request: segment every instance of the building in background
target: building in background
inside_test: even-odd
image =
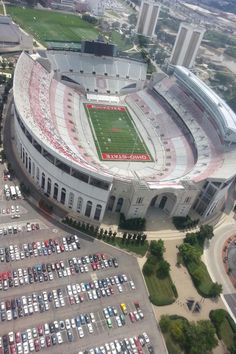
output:
[[[23,50],[27,51],[28,52],[32,52],[33,48],[33,41],[32,37],[21,30],[17,25],[12,22],[11,17],[7,16],[0,16],[0,53],[6,53],[19,52]]]
[[[203,37],[205,30],[204,28],[195,26],[187,23],[181,23],[175,42],[170,59],[170,65],[173,66],[179,65],[190,69],[193,67],[195,59]]]
[[[147,0],[143,0],[140,7],[139,16],[138,18],[136,30],[138,34],[149,37],[153,37],[155,33],[155,30],[160,10],[160,4],[156,3],[157,2]]]
[[[105,1],[103,0],[87,0],[88,5],[92,14],[96,16],[103,16],[105,11]]]

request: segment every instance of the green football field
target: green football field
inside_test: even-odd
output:
[[[78,16],[71,14],[65,14],[65,13],[48,10],[43,10],[25,7],[7,6],[7,14],[11,16],[15,22],[21,26],[25,30],[32,35],[38,40],[44,44],[48,41],[80,41],[84,39],[96,39],[98,34],[97,30],[94,26],[89,23],[84,21]]]
[[[101,160],[109,160],[124,161],[128,160],[144,162],[153,160],[144,142],[138,132],[129,113],[125,107],[121,106],[98,105],[90,104],[85,104],[85,109],[89,120],[96,146],[98,154]]]

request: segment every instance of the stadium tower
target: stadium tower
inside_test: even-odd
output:
[[[160,6],[157,2],[147,0],[143,0],[141,4],[136,30],[138,34],[149,37],[153,37],[155,33],[155,30],[160,10]]]
[[[181,23],[175,42],[170,59],[170,65],[176,66],[177,65],[183,66],[190,69],[193,67],[196,56],[201,43],[201,41],[205,32],[205,28],[197,27],[193,25],[185,23]]]

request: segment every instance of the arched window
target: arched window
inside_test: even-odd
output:
[[[56,201],[58,197],[58,184],[56,183],[55,182],[54,187],[53,197]]]
[[[158,195],[157,195],[154,197],[153,198],[151,201],[150,206],[153,207],[155,206],[156,201],[158,197]]]
[[[96,207],[95,214],[94,213],[94,218],[95,220],[99,220],[100,218],[101,213],[102,209],[102,206],[98,204]]]
[[[116,208],[116,212],[120,212],[123,204],[123,198],[119,198],[117,202]]]
[[[107,209],[109,210],[107,211],[112,211],[114,206],[115,200],[116,199],[115,196],[111,196],[109,199],[108,205]]]
[[[88,201],[86,206],[85,215],[86,217],[90,217],[92,208],[92,202],[90,201]]]
[[[28,170],[31,175],[31,158],[29,156],[29,159]]]
[[[63,204],[65,204],[66,195],[66,191],[65,188],[62,188],[61,191],[61,197],[60,202]]]
[[[37,166],[36,171],[36,177],[38,183],[39,181],[39,168]]]
[[[163,196],[160,202],[159,207],[160,209],[164,209],[166,202],[168,198],[165,196]]]
[[[25,163],[26,169],[28,169],[28,154],[26,152]]]
[[[45,187],[45,175],[46,174],[42,173],[41,186],[42,189],[46,188]]]
[[[80,197],[79,196],[77,203],[77,212],[80,213],[82,209],[83,201],[84,200]]]
[[[71,209],[73,207],[74,201],[74,195],[71,191],[69,194],[68,207]]]
[[[33,161],[32,166],[32,176],[34,179],[35,175],[35,164]]]
[[[47,187],[47,193],[49,197],[51,193],[51,180],[52,179],[48,178]]]

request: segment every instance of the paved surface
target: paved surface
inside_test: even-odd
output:
[[[205,248],[203,259],[207,266],[209,272],[213,281],[217,281],[218,283],[222,284],[223,288],[223,293],[221,297],[224,303],[236,322],[236,291],[234,287],[226,273],[222,257],[222,252],[224,245],[225,241],[231,236],[236,235],[236,224],[234,218],[234,213],[231,213],[227,218],[224,223],[215,229],[215,236],[210,242],[209,246]]]
[[[68,277],[59,278],[55,277],[53,281],[40,283],[38,282],[31,285],[20,286],[17,288],[9,288],[6,292],[2,291],[1,296],[2,300],[37,292],[61,288],[64,290],[67,284],[93,281],[95,273],[98,279],[119,274],[127,274],[129,280],[133,280],[137,290],[132,290],[126,287],[123,293],[116,293],[109,297],[105,297],[98,300],[88,301],[70,306],[66,298],[67,306],[58,308],[50,307],[49,311],[42,313],[35,313],[31,316],[20,318],[10,321],[0,322],[0,335],[13,331],[19,331],[34,327],[38,324],[69,318],[81,313],[94,312],[97,320],[95,324],[95,330],[93,334],[86,334],[84,338],[78,338],[78,334],[74,332],[75,340],[72,344],[67,342],[62,346],[57,345],[47,351],[51,353],[61,353],[62,349],[71,353],[78,353],[79,350],[94,347],[116,339],[134,336],[146,331],[157,353],[166,353],[166,349],[153,312],[139,267],[136,258],[112,247],[102,242],[77,233],[81,241],[81,249],[74,252],[66,252],[59,254],[54,254],[46,256],[26,258],[22,260],[8,263],[1,263],[1,271],[11,271],[18,268],[24,268],[35,265],[39,263],[52,262],[63,260],[65,261],[75,255],[79,257],[95,253],[103,253],[109,256],[117,257],[119,264],[119,268],[110,268],[96,272],[81,273]],[[12,244],[20,245],[27,242],[45,240],[51,238],[60,237],[66,234],[66,227],[53,220],[46,218],[40,213],[30,204],[26,200],[6,201],[4,195],[2,188],[0,188],[0,228],[10,225],[24,225],[28,222],[32,223],[39,222],[41,230],[28,232],[24,231],[15,235],[0,236],[0,246],[3,247]],[[108,329],[103,317],[101,310],[105,307],[110,306],[114,306],[119,309],[119,303],[126,302],[128,310],[134,310],[134,301],[138,301],[144,314],[144,320],[133,323],[127,318],[126,325],[119,328],[114,325],[112,329]],[[12,164],[13,168],[21,178],[21,180],[25,180],[25,176],[17,161],[14,160],[14,152],[11,147],[11,142],[14,137],[9,124],[9,119],[5,126],[5,136],[4,136],[8,157]],[[9,209],[13,205],[19,205],[21,217],[16,220],[11,218],[10,214],[2,213],[2,209]],[[41,196],[39,191],[32,189],[33,196],[37,201]],[[17,180],[5,182],[9,185],[18,184]],[[0,167],[0,179],[2,178],[3,164]],[[57,209],[59,215],[63,215],[63,210]]]

